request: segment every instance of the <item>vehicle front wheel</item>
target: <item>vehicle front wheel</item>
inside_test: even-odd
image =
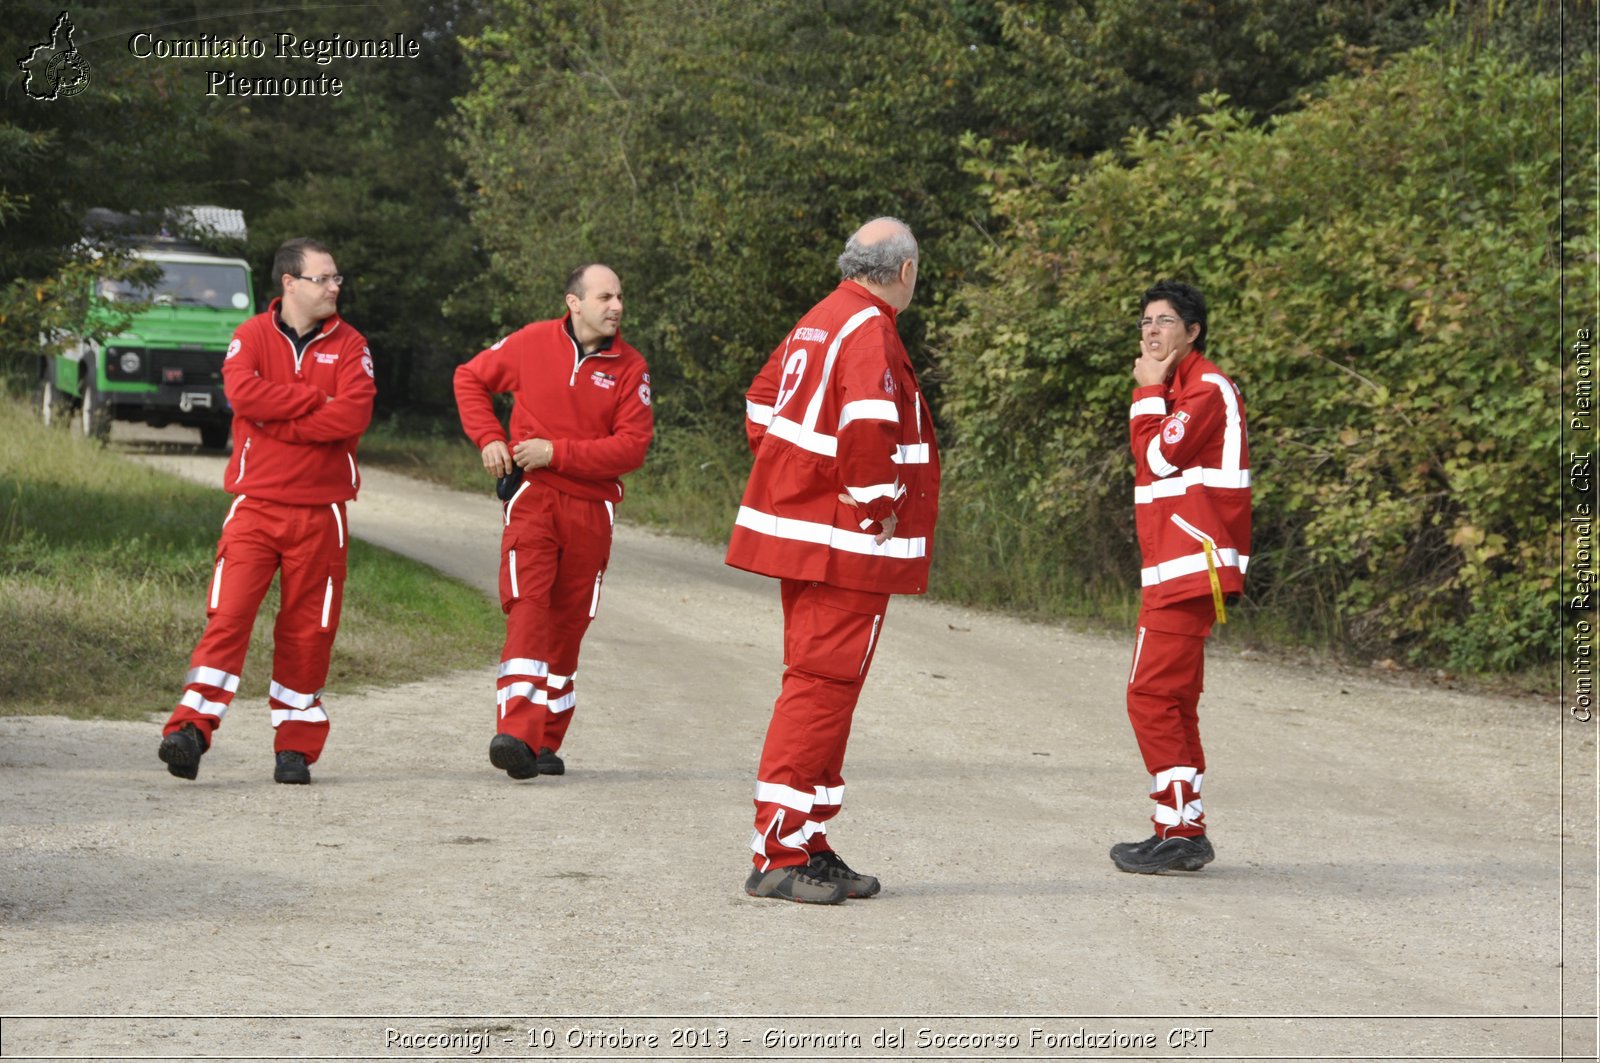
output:
[[[63,411],[63,399],[52,378],[42,378],[35,387],[34,397],[35,409],[44,425],[51,426],[57,423]]]
[[[231,426],[227,422],[203,424],[199,426],[201,445],[203,449],[223,451],[228,449]]]
[[[104,443],[109,439],[111,414],[109,406],[92,377],[85,381],[82,392],[79,421],[81,430],[85,438]]]

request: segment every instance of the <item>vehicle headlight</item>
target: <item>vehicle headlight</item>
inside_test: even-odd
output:
[[[135,352],[129,351],[121,354],[118,364],[122,372],[130,375],[138,372],[141,366],[140,356]]]

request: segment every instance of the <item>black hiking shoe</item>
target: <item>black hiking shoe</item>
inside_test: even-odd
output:
[[[881,884],[876,877],[860,874],[849,867],[837,853],[830,850],[813,854],[807,864],[807,873],[821,880],[844,886],[850,899],[863,899],[873,897],[881,890]]]
[[[753,897],[779,899],[811,904],[839,904],[847,898],[849,892],[844,885],[814,877],[808,865],[772,868],[768,871],[753,870],[744,886],[745,892]]]
[[[1111,859],[1120,870],[1131,873],[1154,874],[1169,870],[1198,871],[1215,858],[1214,849],[1206,836],[1186,837],[1175,836],[1162,839],[1161,835],[1153,835],[1141,843],[1119,843],[1110,849]]]
[[[164,736],[158,749],[158,756],[168,767],[169,772],[174,776],[190,780],[197,779],[199,763],[205,751],[205,744],[194,723],[185,723],[179,729]]]
[[[500,733],[491,740],[489,751],[489,758],[492,765],[506,772],[509,777],[516,780],[536,778],[539,772],[536,756],[526,743],[509,734]]]
[[[311,776],[305,755],[297,751],[279,751],[276,755],[276,763],[274,773],[274,781],[281,784],[310,784]]]
[[[541,747],[536,760],[539,775],[564,775],[565,771],[564,761],[550,747]]]

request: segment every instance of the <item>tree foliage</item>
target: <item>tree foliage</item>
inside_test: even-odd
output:
[[[1447,657],[1454,667],[1509,668],[1541,657],[1556,600],[1558,482],[1549,472],[1558,444],[1559,353],[1550,343],[1559,293],[1551,287],[1564,247],[1586,232],[1595,189],[1592,168],[1563,169],[1558,123],[1563,81],[1487,52],[1418,50],[1372,75],[1337,78],[1307,107],[1262,127],[1215,95],[1208,111],[1129,138],[1122,158],[1105,155],[1079,177],[1048,151],[972,141],[972,162],[1006,231],[985,265],[993,281],[962,290],[942,322],[947,418],[955,427],[956,491],[998,481],[1013,487],[1039,520],[1057,523],[1084,573],[1132,582],[1126,411],[1138,294],[1161,275],[1197,282],[1211,303],[1211,355],[1241,383],[1251,415],[1257,526],[1253,594],[1283,609],[1325,609],[1360,643],[1400,642],[1419,660]],[[1567,96],[1573,158],[1594,158],[1594,123],[1592,58],[1574,77]],[[1567,280],[1580,292],[1593,284],[1594,256],[1582,252]]]

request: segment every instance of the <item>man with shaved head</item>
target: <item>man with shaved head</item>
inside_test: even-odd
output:
[[[454,387],[462,426],[482,454],[484,468],[496,478],[504,510],[500,594],[507,635],[497,678],[496,733],[489,746],[490,762],[514,780],[566,773],[559,752],[576,708],[575,677],[581,640],[597,612],[612,539],[615,508],[624,493],[619,477],[641,466],[653,436],[650,377],[644,357],[620,338],[621,282],[610,268],[593,262],[572,270],[565,290],[566,316],[526,325],[456,369]],[[508,391],[514,396],[509,438],[494,409],[492,395]]]
[[[879,879],[852,870],[830,845],[826,825],[841,809],[844,791],[842,769],[853,713],[876,647],[890,594],[925,592],[938,502],[939,466],[932,419],[896,327],[896,315],[910,304],[917,281],[918,245],[905,223],[888,217],[871,220],[850,237],[838,262],[843,279],[835,290],[803,316],[778,345],[747,392],[747,433],[755,458],[727,551],[727,564],[781,580],[785,671],[759,762],[755,792],[754,868],[744,886],[750,896],[826,904],[878,894]]]

